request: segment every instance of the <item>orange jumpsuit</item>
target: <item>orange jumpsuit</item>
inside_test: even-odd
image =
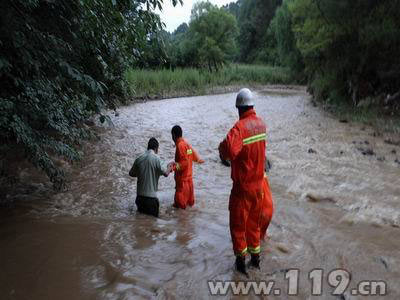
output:
[[[261,211],[260,228],[260,239],[263,240],[266,234],[267,230],[272,218],[274,211],[274,207],[271,193],[267,176],[264,173],[263,188],[263,198]]]
[[[260,227],[261,209],[263,198],[263,192],[262,187],[264,175],[266,140],[266,126],[262,120],[258,117],[253,109],[244,113],[229,132],[226,138],[220,145],[219,149],[221,157],[231,161],[231,177],[233,181],[233,186],[231,191],[229,204],[230,220],[230,231],[235,255],[245,255],[248,251],[252,254],[256,254],[260,253]]]
[[[185,209],[188,205],[193,207],[195,199],[194,196],[192,163],[193,161],[198,162],[200,159],[196,151],[182,138],[178,138],[176,142],[175,165],[174,169],[175,173],[174,176],[176,184],[176,190],[174,200],[174,205],[179,208]]]

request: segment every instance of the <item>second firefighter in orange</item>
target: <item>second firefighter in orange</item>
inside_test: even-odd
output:
[[[199,157],[197,153],[190,144],[185,141],[182,136],[182,129],[179,125],[175,125],[171,130],[172,138],[176,145],[175,162],[173,169],[175,172],[174,176],[176,184],[176,190],[174,200],[174,207],[185,209],[188,205],[193,206],[195,201],[194,194],[192,165],[194,161],[201,164],[205,162]]]

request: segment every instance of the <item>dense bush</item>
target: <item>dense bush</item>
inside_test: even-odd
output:
[[[400,20],[399,16],[400,0],[294,0],[289,3],[289,9],[293,17],[293,28],[296,38],[297,46],[301,53],[304,60],[306,74],[309,79],[309,85],[313,94],[320,99],[335,101],[350,101],[356,106],[360,100],[370,96],[375,97],[381,94],[394,94],[400,90]]]
[[[77,146],[83,138],[90,136],[90,131],[82,122],[94,114],[100,114],[102,122],[107,118],[101,114],[103,108],[115,108],[116,98],[123,99],[124,89],[122,77],[125,70],[140,60],[143,55],[142,49],[147,45],[147,36],[160,28],[159,17],[150,10],[163,2],[159,0],[71,0],[67,1],[23,0],[7,0],[0,2],[1,15],[0,24],[0,79],[1,83],[0,98],[0,161],[7,160],[7,154],[13,151],[23,151],[25,156],[35,165],[44,170],[57,187],[61,187],[63,182],[63,172],[54,163],[54,156],[60,156],[70,162],[79,158]]]

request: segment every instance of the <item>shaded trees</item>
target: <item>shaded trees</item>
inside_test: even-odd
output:
[[[240,49],[238,59],[242,62],[261,62],[290,67],[295,79],[301,82],[308,82],[309,90],[319,99],[350,102],[354,105],[367,98],[386,99],[381,105],[396,105],[398,97],[387,96],[396,94],[400,89],[400,50],[400,0],[355,0],[286,0],[282,1],[274,0],[263,1],[255,0],[239,0],[223,7],[237,17],[240,32],[237,42]]]
[[[268,55],[266,55],[264,50],[268,47],[268,38],[267,34],[270,23],[274,16],[277,8],[282,2],[282,0],[242,0],[237,2],[239,6],[238,21],[240,33],[238,39],[238,43],[240,51],[239,54],[239,60],[245,62],[252,62],[257,61],[262,62],[266,62]]]
[[[297,45],[304,59],[311,90],[318,99],[345,100],[350,98],[355,106],[362,99],[371,96],[376,96],[380,93],[394,93],[399,90],[400,80],[400,25],[398,14],[400,7],[400,1],[350,0],[295,0],[288,5],[293,17],[293,28],[296,34]]]
[[[54,156],[60,156],[69,161],[74,161],[80,157],[76,147],[83,138],[89,137],[90,131],[82,122],[93,114],[101,114],[103,107],[115,108],[116,98],[123,99],[124,91],[122,75],[127,66],[133,65],[142,59],[143,54],[142,49],[147,43],[147,36],[160,28],[159,18],[150,9],[162,5],[160,0],[133,1],[129,0],[73,0],[69,1],[19,0],[9,0],[0,2],[2,15],[0,22],[0,78],[1,82],[0,99],[0,161],[6,160],[8,152],[21,151],[35,165],[45,171],[56,187],[61,187],[63,182],[63,171],[54,164]],[[101,121],[105,120],[107,116],[101,116]]]
[[[303,81],[301,78],[304,67],[303,59],[299,50],[296,45],[296,41],[292,26],[292,16],[287,4],[293,1],[291,0],[284,0],[281,6],[277,8],[275,16],[271,22],[269,30],[270,32],[270,36],[269,41],[275,41],[275,44],[271,44],[276,47],[274,49],[269,47],[270,51],[276,51],[277,57],[280,65],[289,67],[291,71],[298,81]]]

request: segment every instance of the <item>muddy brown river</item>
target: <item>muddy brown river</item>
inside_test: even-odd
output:
[[[229,280],[273,281],[281,295],[264,296],[271,299],[364,299],[365,296],[353,295],[351,291],[363,280],[385,281],[387,296],[379,295],[371,299],[400,299],[400,165],[394,161],[400,158],[400,147],[384,143],[388,136],[380,136],[371,128],[352,123],[342,123],[312,105],[304,89],[271,87],[256,93],[256,111],[268,125],[267,156],[272,163],[269,178],[276,209],[269,231],[270,239],[262,243],[261,270],[250,269],[249,280],[235,271],[228,222],[228,199],[231,187],[230,170],[219,162],[217,146],[238,117],[234,106],[235,94],[229,94],[173,99],[137,104],[119,109],[119,116],[111,115],[114,126],[100,130],[101,141],[87,145],[84,162],[69,169],[69,190],[57,194],[24,169],[18,170],[21,179],[32,182],[32,190],[3,196],[17,200],[14,208],[1,214],[0,227],[0,299],[204,299],[211,298],[208,281]],[[153,136],[160,141],[160,156],[166,160],[173,160],[175,148],[170,136],[170,128],[177,123],[183,127],[185,137],[207,163],[194,166],[196,205],[188,210],[173,210],[174,177],[160,178],[159,194],[161,210],[159,219],[136,213],[134,203],[137,183],[127,175],[135,157],[145,150],[149,138]],[[343,295],[332,295],[335,288],[329,285],[327,277],[335,268],[348,271],[350,284]],[[313,297],[309,273],[314,269],[323,269],[322,294]],[[285,275],[292,269],[299,269],[298,292],[296,296],[288,296],[289,279]],[[251,293],[238,298],[250,299],[265,297]],[[232,298],[234,293],[230,290],[220,298]],[[373,149],[374,155],[362,155],[367,149]]]

